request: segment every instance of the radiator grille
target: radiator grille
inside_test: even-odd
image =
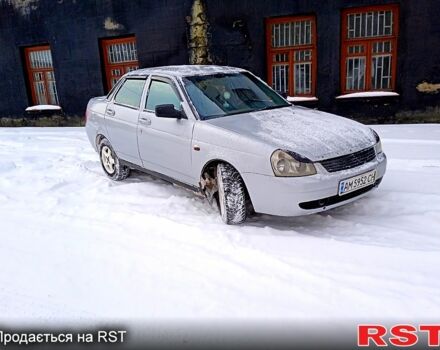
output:
[[[364,164],[371,161],[376,157],[374,147],[371,147],[351,154],[324,160],[320,162],[328,172],[333,172],[350,169]]]

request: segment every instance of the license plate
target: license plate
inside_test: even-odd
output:
[[[376,179],[377,172],[378,171],[374,170],[348,179],[340,181],[338,194],[341,196],[362,188],[366,187],[375,183]]]

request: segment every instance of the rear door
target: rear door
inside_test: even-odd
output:
[[[150,80],[145,104],[140,114],[139,123],[138,139],[139,145],[139,153],[142,161],[145,168],[158,172],[181,182],[192,185],[197,185],[197,180],[191,177],[191,142],[193,129],[195,120],[192,115],[182,119],[160,118],[155,115],[155,106],[163,104],[173,104],[176,109],[182,110],[182,105],[183,99],[174,81],[169,78],[157,76],[152,76]]]
[[[127,78],[121,85],[115,94],[113,99],[108,103],[105,115],[106,125],[110,143],[119,157],[134,164],[138,165],[142,165],[139,155],[137,140],[137,127],[140,110],[140,106],[145,85],[146,77],[140,78]]]

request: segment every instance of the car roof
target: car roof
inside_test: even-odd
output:
[[[234,73],[245,72],[245,70],[240,68],[232,67],[228,66],[208,65],[174,65],[172,66],[166,66],[145,68],[132,71],[126,74],[126,76],[146,76],[154,74],[165,74],[169,76],[180,77],[189,76],[206,75],[222,73]]]

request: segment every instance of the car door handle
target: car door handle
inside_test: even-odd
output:
[[[151,125],[151,119],[147,117],[142,117],[139,119],[139,123],[146,125]]]
[[[106,114],[110,116],[114,116],[115,115],[115,111],[112,109],[107,109],[106,112]]]

